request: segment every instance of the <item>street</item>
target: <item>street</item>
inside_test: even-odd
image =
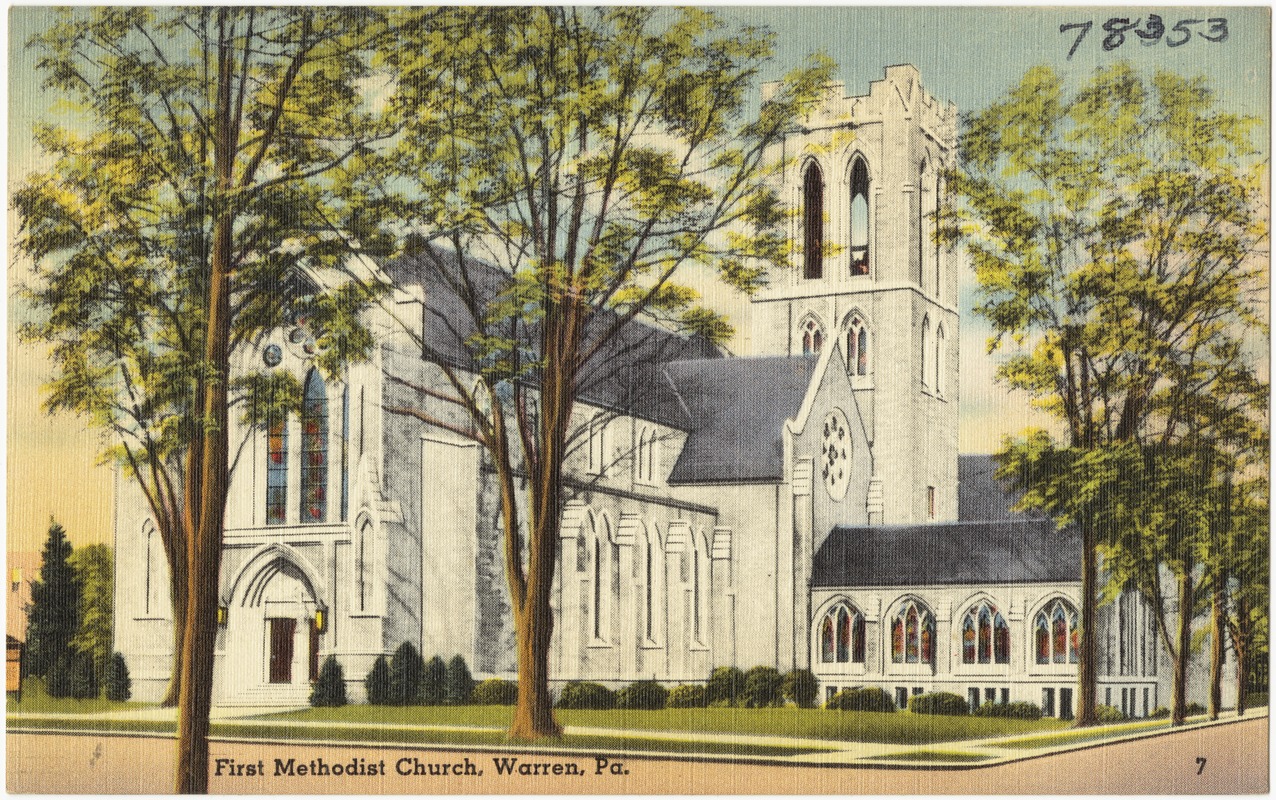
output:
[[[807,767],[697,762],[638,757],[604,758],[587,755],[539,755],[433,750],[409,745],[345,746],[214,741],[212,749],[210,792],[230,794],[376,794],[581,794],[911,794],[1264,793],[1268,791],[1268,720],[1264,718],[1062,753],[988,768],[950,770]],[[162,793],[171,790],[173,751],[172,739],[116,736],[10,733],[7,737],[7,786],[10,793]]]

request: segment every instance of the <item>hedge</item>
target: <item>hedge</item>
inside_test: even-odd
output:
[[[751,668],[745,673],[744,692],[745,705],[750,708],[763,708],[777,706],[782,704],[782,697],[781,693],[783,678],[776,668],[765,666],[756,666]]]
[[[517,682],[496,678],[490,678],[481,682],[476,686],[471,694],[471,703],[475,705],[516,705],[518,695],[518,686]]]
[[[446,666],[440,656],[435,655],[425,664],[417,697],[417,704],[428,706],[442,705],[445,694]]]
[[[124,656],[116,651],[108,663],[105,679],[107,699],[113,701],[128,701],[131,696],[131,681]]]
[[[896,706],[890,695],[883,689],[875,687],[865,687],[841,690],[826,702],[825,708],[834,710],[847,711],[864,711],[892,713],[896,711]]]
[[[660,710],[665,708],[670,691],[655,681],[647,680],[632,683],[619,691],[615,696],[616,708],[631,710]]]
[[[908,706],[911,713],[932,715],[955,716],[968,715],[969,707],[965,698],[949,692],[936,692],[920,695],[916,695],[910,698]]]
[[[588,682],[569,681],[564,687],[556,707],[564,709],[606,710],[614,708],[616,704],[616,697],[613,691],[598,683]]]
[[[783,697],[801,708],[813,708],[819,692],[819,681],[809,669],[794,669],[786,673],[783,679],[781,692]]]
[[[666,708],[701,708],[706,706],[706,690],[704,686],[696,684],[683,684],[673,688],[670,692],[666,702]]]
[[[1124,712],[1115,707],[1107,705],[1098,705],[1095,710],[1096,716],[1096,721],[1101,724],[1111,724],[1125,721],[1128,719]]]
[[[382,654],[376,660],[364,680],[367,702],[372,705],[394,705],[391,687],[391,670],[387,660]]]
[[[718,667],[713,670],[706,686],[706,704],[736,705],[745,691],[745,675],[738,667],[729,667]]]
[[[1042,718],[1043,714],[1042,709],[1034,703],[1022,701],[1001,704],[995,703],[988,703],[978,706],[973,713],[976,717],[992,717],[1037,720]]]
[[[458,654],[453,657],[447,664],[445,673],[443,701],[449,705],[463,705],[469,702],[475,684],[472,675],[464,658]]]
[[[410,642],[403,642],[395,652],[390,663],[390,705],[404,706],[413,704],[417,701],[420,690],[424,666],[421,655]]]

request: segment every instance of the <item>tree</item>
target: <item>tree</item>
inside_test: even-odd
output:
[[[379,31],[378,13],[370,9],[209,7],[200,9],[124,8],[72,9],[30,43],[38,49],[45,87],[76,109],[74,118],[38,128],[36,140],[54,164],[47,173],[30,176],[14,197],[23,227],[17,245],[39,270],[26,292],[37,320],[23,330],[29,339],[49,343],[56,372],[48,408],[76,411],[117,438],[109,451],[145,494],[165,544],[174,577],[178,689],[177,792],[207,791],[207,741],[222,533],[231,460],[230,409],[240,401],[250,422],[260,423],[253,391],[264,381],[247,374],[232,388],[230,365],[234,350],[295,316],[307,317],[321,347],[314,361],[329,375],[372,345],[356,314],[375,294],[376,286],[347,274],[348,257],[360,236],[343,210],[341,169],[380,132],[376,113],[364,107],[360,82],[369,77],[368,47]],[[273,393],[274,402],[300,401]]]
[[[391,669],[389,663],[383,655],[377,658],[364,680],[367,703],[371,705],[395,705],[395,700],[392,686]]]
[[[450,705],[463,705],[468,703],[474,690],[474,681],[467,664],[462,656],[457,654],[447,663],[445,675],[443,703]]]
[[[440,656],[435,655],[425,664],[420,689],[418,702],[422,705],[430,706],[442,704],[444,700],[447,668]]]
[[[69,653],[71,642],[77,631],[80,588],[70,561],[73,549],[62,526],[52,519],[43,552],[39,579],[32,584],[28,620],[25,670],[32,675],[44,678]]]
[[[71,696],[77,699],[97,699],[99,692],[99,684],[97,678],[93,653],[77,651],[72,649],[70,686]]]
[[[993,325],[991,348],[1011,351],[997,372],[1003,384],[1025,392],[1062,425],[1062,443],[1030,434],[1006,446],[1004,475],[1023,480],[1030,496],[1024,499],[1079,527],[1082,538],[1082,596],[1077,725],[1094,725],[1096,664],[1094,635],[1100,540],[1095,508],[1066,485],[1091,453],[1148,440],[1165,447],[1179,439],[1195,370],[1222,365],[1245,330],[1261,323],[1253,306],[1265,282],[1255,256],[1267,233],[1261,209],[1261,167],[1247,138],[1255,122],[1220,110],[1204,81],[1158,72],[1146,79],[1123,63],[1099,69],[1084,86],[1070,94],[1050,67],[1035,67],[1001,100],[967,118],[960,139],[961,167],[947,178],[959,201],[944,211],[940,235],[966,243],[979,282],[979,313]]]
[[[757,120],[746,121],[755,79],[772,52],[773,35],[757,28],[728,29],[708,10],[547,8],[417,9],[401,14],[397,43],[386,59],[400,76],[389,109],[404,131],[395,149],[367,160],[366,176],[395,176],[368,190],[367,215],[412,234],[406,244],[419,267],[459,299],[462,318],[439,321],[458,335],[446,350],[422,341],[422,354],[444,373],[442,387],[409,386],[406,399],[388,409],[477,440],[485,450],[499,487],[506,572],[514,621],[520,690],[510,734],[523,739],[559,734],[547,681],[553,622],[550,602],[561,512],[569,494],[563,467],[584,431],[575,403],[615,375],[617,359],[635,348],[638,316],[721,343],[732,332],[724,319],[697,304],[695,291],[677,282],[679,271],[692,263],[713,268],[728,284],[748,292],[760,285],[767,267],[787,267],[786,211],[767,180],[778,173],[778,142],[817,104],[832,71],[826,59],[793,73],[762,104]],[[421,401],[428,397],[447,404],[456,414],[432,413]]]
[[[1223,621],[1235,654],[1237,695],[1235,700],[1238,716],[1245,713],[1252,665],[1264,657],[1269,625],[1270,539],[1270,492],[1265,472],[1258,477],[1237,486],[1233,512],[1231,534],[1225,546],[1230,559],[1229,608]]]
[[[131,696],[131,682],[124,656],[118,652],[113,654],[106,672],[105,683],[107,700],[122,702],[129,700]]]
[[[391,677],[390,681],[392,705],[410,705],[415,703],[420,691],[424,666],[420,654],[410,642],[403,642],[395,652],[390,663]]]
[[[112,549],[106,545],[98,543],[85,546],[73,552],[69,561],[81,589],[78,610],[78,629],[70,644],[76,651],[89,654],[93,660],[95,677],[98,683],[104,682],[113,642],[113,622],[114,578]]]
[[[309,699],[310,705],[318,707],[339,707],[347,704],[347,696],[343,669],[339,661],[334,656],[330,655],[324,661]]]

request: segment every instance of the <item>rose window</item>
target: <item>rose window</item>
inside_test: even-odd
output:
[[[824,418],[821,447],[820,470],[825,487],[832,499],[839,500],[845,495],[849,484],[850,472],[850,458],[852,449],[850,429],[845,416],[839,409],[834,409]]]

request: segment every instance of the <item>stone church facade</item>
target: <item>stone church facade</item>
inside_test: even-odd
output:
[[[1030,700],[1064,717],[1073,709],[1080,562],[1077,538],[1044,519],[1014,512],[986,456],[958,456],[959,255],[935,244],[932,226],[944,169],[954,164],[957,112],[926,93],[913,66],[893,66],[860,97],[831,85],[826,104],[783,142],[783,193],[800,212],[793,222],[796,270],[778,276],[752,300],[750,353],[735,358],[699,341],[634,324],[641,343],[610,379],[588,390],[576,410],[581,442],[571,456],[555,595],[554,682],[585,678],[615,685],[651,678],[668,684],[703,681],[716,665],[810,667],[827,693],[853,686],[881,686],[904,705],[910,695],[944,689],[979,703]],[[369,315],[379,343],[370,360],[327,382],[312,366],[314,338],[304,325],[292,326],[238,357],[237,368],[290,370],[305,387],[304,411],[257,431],[238,429],[223,556],[214,697],[221,704],[304,704],[323,658],[339,658],[355,700],[375,659],[410,641],[426,656],[462,654],[477,676],[514,677],[515,658],[494,474],[477,444],[389,408],[420,403],[444,418],[453,411],[408,387],[442,385],[440,366],[421,357],[421,340],[445,355],[453,295],[422,258],[368,266],[394,284],[394,303]],[[158,698],[168,678],[172,632],[162,545],[137,491],[120,476],[116,504],[116,647],[128,660],[137,699]],[[1168,702],[1170,670],[1146,608],[1133,592],[1100,609],[1100,700],[1139,717]]]

